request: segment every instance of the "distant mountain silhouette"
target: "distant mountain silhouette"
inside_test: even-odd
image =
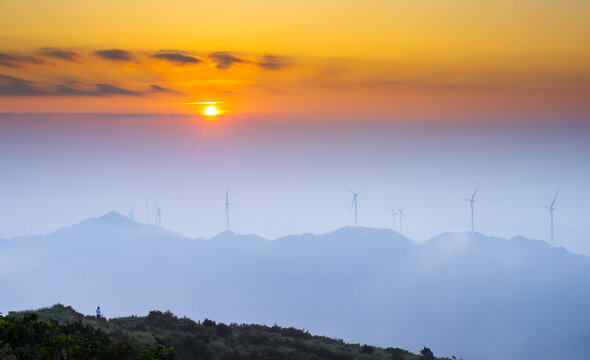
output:
[[[0,252],[10,265],[0,265],[0,286],[4,290],[0,302],[0,309],[35,308],[51,303],[69,303],[90,313],[99,303],[108,316],[126,315],[156,308],[167,309],[196,318],[209,317],[225,322],[276,324],[301,328],[350,341],[385,346],[401,346],[417,352],[426,344],[438,354],[474,359],[548,359],[587,356],[586,340],[590,338],[590,257],[575,254],[540,241],[523,238],[503,239],[476,233],[443,233],[420,245],[393,230],[345,227],[329,233],[292,235],[270,241],[257,236],[223,232],[210,239],[190,239],[157,227],[133,222],[117,213],[110,213],[46,235],[0,241]]]
[[[130,235],[139,236],[172,236],[181,237],[181,235],[172,231],[162,228],[152,224],[146,224],[135,221],[114,211],[111,211],[100,217],[96,218],[90,218],[72,226],[56,230],[47,236],[56,237],[83,235],[86,237],[98,237],[105,236],[126,237]]]

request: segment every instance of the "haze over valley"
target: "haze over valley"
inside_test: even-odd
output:
[[[520,237],[505,239],[470,233],[443,233],[419,244],[392,230],[361,227],[344,227],[329,233],[292,235],[270,241],[255,235],[244,235],[223,231],[211,239],[189,238],[153,225],[140,224],[114,211],[43,236],[22,237],[0,240],[2,259],[0,286],[5,289],[0,304],[2,310],[25,310],[56,303],[65,303],[90,314],[98,303],[108,317],[143,314],[153,309],[166,309],[196,319],[212,318],[225,322],[275,324],[306,329],[313,333],[385,347],[394,345],[417,352],[427,344],[436,354],[473,359],[553,359],[557,356],[581,356],[587,352],[590,333],[585,308],[590,298],[590,258],[540,241]]]

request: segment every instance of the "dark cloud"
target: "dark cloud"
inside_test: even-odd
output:
[[[202,60],[192,56],[186,55],[176,52],[167,52],[163,53],[158,53],[151,56],[158,59],[166,60],[170,62],[182,65],[197,64],[201,63]]]
[[[38,54],[43,56],[62,60],[76,62],[79,56],[78,52],[64,50],[50,47],[46,47],[39,50]]]
[[[207,56],[216,63],[216,68],[224,70],[229,68],[235,63],[243,63],[247,61],[236,57],[227,52],[213,52]]]
[[[0,96],[30,96],[47,95],[45,92],[37,88],[33,82],[27,80],[6,75],[0,74]]]
[[[280,70],[288,66],[290,66],[289,65],[286,58],[284,57],[273,55],[267,54],[269,55],[264,55],[261,62],[257,62],[257,65],[262,68],[268,70]]]
[[[177,90],[165,88],[158,85],[152,84],[150,86],[152,92],[169,93],[179,93]]]
[[[95,84],[93,89],[87,90],[63,85],[59,85],[52,95],[59,95],[82,96],[92,96],[101,97],[115,95],[136,96],[140,96],[144,95],[143,93],[125,89],[113,85],[105,84]]]
[[[20,67],[24,65],[31,64],[42,64],[46,63],[43,60],[33,56],[13,55],[12,54],[0,53],[0,64],[9,67]]]
[[[97,89],[95,91],[96,96],[120,95],[135,96],[142,96],[143,93],[135,91],[125,89],[115,86],[107,84],[96,84]]]
[[[135,96],[141,96],[145,93],[130,90],[107,84],[94,84],[91,88],[86,89],[65,85],[57,85],[45,90],[40,86],[31,81],[6,75],[0,74],[0,96],[88,96],[101,97],[114,95]]]
[[[129,61],[133,62],[136,61],[135,56],[130,52],[125,50],[117,49],[111,49],[109,50],[98,50],[94,52],[94,55],[108,60],[117,61]]]

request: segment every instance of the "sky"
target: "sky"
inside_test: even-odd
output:
[[[321,115],[322,119],[392,121],[412,118],[433,121],[460,119],[471,120],[555,119],[586,120],[588,113],[590,47],[588,43],[590,4],[582,0],[550,1],[444,1],[430,0],[408,1],[334,1],[330,0],[287,2],[251,1],[198,2],[192,1],[106,1],[98,2],[60,1],[25,1],[0,3],[0,105],[5,112],[152,113],[201,113],[202,106],[188,103],[217,101],[226,113],[252,118],[295,119]]]
[[[292,233],[329,231],[352,223],[348,186],[359,192],[359,225],[388,228],[392,220],[385,200],[397,208],[408,201],[406,233],[419,242],[444,231],[463,231],[468,229],[468,204],[465,200],[480,182],[476,228],[489,235],[549,238],[546,206],[560,187],[557,238],[574,251],[590,253],[588,172],[590,105],[590,3],[581,0],[551,1],[327,1],[270,2],[118,1],[32,1],[0,2],[0,233],[0,237],[44,233],[114,209],[126,215],[133,205],[137,219],[145,212],[144,196],[150,203],[150,222],[156,200],[163,207],[162,224],[188,236],[212,236],[223,229],[223,200],[229,187],[234,230],[274,238]],[[217,117],[205,117],[204,108],[214,105],[222,112]]]

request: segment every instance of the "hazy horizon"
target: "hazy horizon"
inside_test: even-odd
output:
[[[549,214],[547,209],[557,189],[561,189],[556,204],[556,244],[575,252],[590,254],[590,227],[585,214],[590,213],[590,194],[585,185],[590,179],[590,171],[585,164],[585,155],[590,154],[590,145],[586,143],[590,130],[586,124],[461,122],[453,123],[422,122],[388,123],[311,123],[238,121],[230,117],[213,123],[182,115],[26,114],[1,114],[0,119],[0,145],[5,174],[0,192],[4,205],[0,210],[0,237],[42,234],[112,210],[127,215],[135,202],[135,219],[145,223],[144,195],[150,202],[150,224],[155,221],[155,200],[163,208],[162,225],[190,237],[211,237],[224,229],[225,189],[229,188],[232,230],[242,233],[253,233],[271,239],[294,233],[324,233],[353,223],[352,197],[346,185],[359,193],[359,226],[392,228],[392,218],[386,200],[396,209],[408,201],[403,234],[419,242],[445,231],[459,232],[470,230],[469,198],[477,184],[481,184],[475,203],[475,229],[485,234],[509,238],[518,235],[549,241]]]

